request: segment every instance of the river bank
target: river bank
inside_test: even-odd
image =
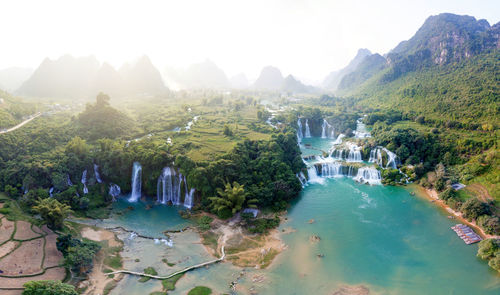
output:
[[[470,221],[464,218],[462,213],[458,211],[454,210],[446,204],[443,200],[439,199],[438,192],[434,189],[428,189],[414,183],[414,186],[419,196],[424,198],[428,200],[444,210],[452,216],[458,221],[467,225],[472,228],[484,239],[496,238],[497,240],[500,236],[487,234],[484,231],[475,221]]]

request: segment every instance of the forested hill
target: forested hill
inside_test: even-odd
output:
[[[14,97],[8,93],[0,90],[0,130],[6,129],[15,125],[23,120],[23,118],[34,113],[36,110],[36,105],[23,102],[20,98]]]
[[[354,72],[344,77],[340,84],[339,94],[359,100],[359,104],[375,109],[389,108],[394,110],[422,115],[432,120],[449,121],[456,121],[467,124],[499,123],[500,63],[500,23],[490,26],[486,20],[477,20],[473,17],[448,14],[441,14],[436,16],[431,16],[410,40],[402,42],[385,57],[385,63],[382,57],[373,55],[364,59]]]

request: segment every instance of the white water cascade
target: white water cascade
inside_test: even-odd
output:
[[[398,159],[396,154],[384,147],[376,147],[370,151],[370,157],[368,162],[372,163],[376,163],[379,167],[385,168],[397,169],[397,163]],[[387,162],[385,166],[386,167],[383,166],[383,162],[382,151],[386,152],[387,158]]]
[[[352,145],[349,145],[349,152],[346,161],[349,162],[362,162],[361,149],[360,147],[354,144],[350,144]]]
[[[318,176],[316,169],[317,168],[313,165],[308,168],[308,172],[309,182],[312,183],[320,183],[320,184],[324,182],[324,181],[325,180]]]
[[[302,186],[303,187],[307,185],[307,180],[303,172],[299,172],[301,173],[297,173],[296,175],[300,182]]]
[[[354,132],[355,137],[358,138],[366,138],[371,137],[371,136],[370,132],[367,131],[366,126],[362,121],[363,118],[361,118],[357,120],[357,127],[355,131]]]
[[[331,144],[334,145],[338,145],[342,144],[342,139],[346,136],[343,134],[339,134],[335,141]]]
[[[131,182],[132,186],[131,195],[129,199],[130,202],[135,202],[139,200],[141,196],[141,185],[142,179],[141,181],[142,173],[142,166],[137,162],[133,162],[132,178]]]
[[[114,202],[115,200],[115,198],[118,197],[121,193],[121,189],[118,185],[111,183],[110,186],[109,191],[109,195],[111,195],[113,199]]]
[[[53,197],[53,195],[54,187],[50,187],[49,192],[49,196],[52,197]]]
[[[397,169],[397,155],[394,153],[385,148],[384,149],[388,157],[388,162],[387,160],[386,168],[390,167],[393,169]]]
[[[162,172],[158,179],[157,188],[157,201],[161,203],[166,204],[170,202],[174,205],[183,205],[187,208],[191,208],[193,205],[194,189],[188,190],[186,179],[182,174],[177,172],[176,169],[169,167],[165,167]],[[185,194],[184,199],[184,203],[181,202],[181,186],[183,182],[184,184]]]
[[[306,119],[305,126],[306,130],[305,128],[305,137],[307,138],[311,138],[310,127],[309,129],[308,119]]]
[[[367,183],[372,185],[381,184],[381,175],[380,171],[372,167],[361,167],[363,168],[359,168],[357,174],[353,179],[361,183]]]
[[[190,188],[192,189],[187,193],[186,194],[184,202],[184,207],[191,209],[193,205],[193,199],[195,190],[194,188]],[[186,190],[187,192],[187,189]]]
[[[88,189],[86,185],[87,183],[87,170],[85,169],[82,174],[81,182],[84,186],[83,191],[84,194],[88,194]]]
[[[98,183],[102,183],[102,178],[101,180],[100,174],[98,168],[99,170],[99,166],[96,164],[94,164],[94,172],[96,180]]]
[[[68,186],[72,186],[73,185],[70,179],[69,173],[68,175],[67,173],[66,183]]]
[[[334,130],[333,126],[330,125],[327,121],[328,120],[323,119],[322,129],[322,133],[321,138],[331,138],[331,139],[335,138],[334,135]]]
[[[297,134],[298,142],[300,143],[303,137],[303,131],[302,131],[303,129],[302,124],[300,118],[299,118],[297,122],[298,127]]]

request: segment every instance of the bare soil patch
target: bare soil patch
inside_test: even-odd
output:
[[[46,242],[45,249],[45,253],[44,268],[56,266],[60,264],[63,257],[62,253],[57,250],[56,239],[57,241],[57,235],[53,234],[52,234],[45,236]]]
[[[7,242],[1,246],[0,247],[0,258],[6,255],[16,248],[16,247],[19,243],[20,242],[13,241],[9,241]]]
[[[3,218],[1,221],[0,230],[0,244],[10,240],[11,237],[15,227],[15,223],[6,219],[7,218]]]
[[[334,291],[333,295],[368,295],[370,294],[370,290],[366,287],[362,285],[355,286],[351,286],[345,285],[347,286],[341,286],[338,290]]]
[[[104,230],[103,229],[95,230],[93,228],[87,227],[83,229],[81,233],[82,237],[95,241],[106,241],[108,242],[108,246],[113,247],[121,246],[121,244],[116,238],[114,233],[110,231]]]
[[[19,240],[27,240],[31,239],[42,236],[38,233],[33,232],[31,228],[31,223],[24,221],[16,221],[16,232],[14,236],[14,239]]]
[[[40,238],[31,241],[23,242],[21,246],[15,250],[5,257],[0,260],[0,270],[2,270],[4,275],[22,275],[33,274],[38,273],[42,271],[41,267],[43,255],[43,247],[44,239]]]

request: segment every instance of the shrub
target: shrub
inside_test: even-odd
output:
[[[24,284],[24,289],[22,293],[24,295],[79,295],[76,291],[74,286],[57,281],[47,280],[42,280],[40,281],[30,281]]]
[[[469,220],[474,220],[478,218],[478,217],[482,215],[489,214],[489,206],[485,203],[482,202],[476,198],[471,198],[464,203],[461,208],[464,217]]]

